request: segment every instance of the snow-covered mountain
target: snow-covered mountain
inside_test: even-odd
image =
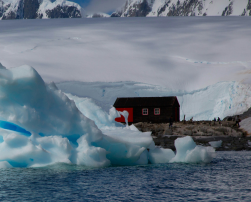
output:
[[[48,18],[80,18],[81,16],[81,7],[77,4],[69,1],[61,0],[57,0],[53,2],[49,0],[5,0],[1,2],[0,3],[0,19],[4,20],[9,19],[25,19]]]
[[[105,18],[110,17],[110,15],[105,13],[97,12],[99,13],[95,13],[88,15],[86,15],[86,18]]]
[[[146,17],[161,16],[231,16],[229,15],[236,16],[251,16],[251,0],[127,0],[124,6],[112,14],[111,17],[143,17],[148,16]]]

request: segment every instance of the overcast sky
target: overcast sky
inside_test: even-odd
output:
[[[80,4],[87,12],[92,12],[90,13],[96,12],[100,12],[109,13],[116,10],[119,7],[123,5],[126,0],[71,0],[73,1]]]

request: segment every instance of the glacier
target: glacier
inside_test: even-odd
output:
[[[58,83],[68,81],[91,82],[124,82],[131,81],[161,86],[173,91],[184,90],[188,92],[201,89],[219,82],[233,81],[250,84],[250,59],[249,55],[251,43],[250,38],[250,17],[244,17],[202,17],[190,18],[186,17],[164,18],[108,18],[90,19],[86,18],[74,19],[0,21],[0,47],[1,63],[7,67],[16,67],[25,64],[35,67],[45,81]]]
[[[136,82],[78,82],[73,81],[69,82],[64,82],[56,83],[57,87],[63,91],[70,99],[74,100],[78,108],[86,115],[94,112],[88,110],[91,103],[94,108],[94,104],[97,109],[94,113],[101,113],[106,112],[106,113],[101,116],[106,116],[105,114],[111,114],[110,110],[117,98],[118,97],[149,97],[172,96],[177,96],[180,106],[180,116],[182,120],[185,114],[187,120],[193,118],[193,120],[212,120],[219,117],[222,119],[227,116],[231,116],[237,114],[241,114],[251,107],[251,89],[250,85],[234,81],[222,81],[204,88],[192,91],[172,90],[162,86]],[[88,118],[95,120],[95,116],[88,115]],[[103,119],[107,124],[109,119],[110,118],[106,117],[107,120]],[[101,126],[98,120],[94,123]]]
[[[182,138],[176,140],[178,145],[182,142],[188,148],[190,157],[185,160],[180,157],[180,147],[177,145],[177,156],[172,150],[155,147],[153,140],[151,136],[151,132],[139,132],[135,126],[117,126],[113,119],[119,115],[114,108],[110,110],[110,114],[106,114],[100,110],[91,101],[86,107],[94,113],[90,113],[85,109],[86,114],[90,117],[96,117],[99,121],[100,130],[97,126],[94,121],[86,117],[76,106],[74,101],[70,99],[53,83],[46,84],[42,78],[35,69],[26,65],[14,68],[7,69],[1,65],[0,72],[0,134],[0,168],[19,167],[38,167],[60,162],[64,163],[81,165],[89,167],[99,167],[119,165],[144,165],[151,163],[186,162],[203,162],[208,163],[215,155],[213,148],[209,149],[202,147],[195,147],[193,141]],[[204,153],[203,157],[198,153]],[[181,152],[185,152],[183,147]],[[191,158],[196,160],[190,161]]]

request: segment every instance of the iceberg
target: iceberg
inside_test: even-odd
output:
[[[151,136],[151,132],[141,132],[134,126],[127,126],[117,125],[114,120],[119,114],[113,107],[108,115],[90,99],[78,99],[77,97],[65,95],[54,83],[46,84],[36,70],[29,66],[24,65],[16,68],[7,69],[2,66],[0,72],[0,168],[23,167],[38,167],[60,162],[71,164],[83,165],[90,167],[99,167],[119,165],[145,165],[149,163],[190,162],[210,162],[214,155],[214,149],[210,147],[205,148],[196,146],[192,139],[188,137],[176,140],[177,155],[171,150],[156,147]],[[126,118],[126,112],[122,113]]]
[[[209,142],[209,143],[212,147],[217,148],[221,147],[222,143],[222,140],[218,140],[220,141],[213,141]]]
[[[212,161],[212,160],[215,156],[215,149],[211,147],[206,147],[198,145],[196,145],[192,138],[190,136],[186,136],[186,137],[176,139],[175,142],[175,146],[177,151],[176,155],[172,160],[171,158],[171,162],[177,162],[196,163],[208,163]]]

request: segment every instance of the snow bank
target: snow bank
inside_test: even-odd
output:
[[[244,130],[250,135],[251,133],[251,117],[247,118],[243,120],[240,120],[242,121],[238,124],[240,124],[240,128]]]
[[[124,18],[74,19],[40,20],[28,21],[24,20],[12,21],[1,21],[1,28],[0,48],[1,62],[8,67],[15,67],[21,64],[28,64],[35,67],[46,82],[52,81],[57,82],[67,81],[96,82],[101,81],[106,82],[133,81],[163,86],[173,91],[182,90],[190,91],[201,89],[221,81],[236,81],[250,83],[250,75],[251,63],[249,58],[251,45],[250,34],[250,18],[232,17],[228,18],[220,17],[201,17],[195,18],[179,17],[177,18]]]
[[[175,157],[173,151],[166,149],[156,148],[150,132],[141,133],[135,126],[117,127],[113,119],[118,115],[114,109],[108,115],[88,99],[85,100],[85,104],[79,102],[80,109],[100,125],[100,130],[95,123],[80,112],[76,106],[74,101],[69,99],[65,94],[58,90],[54,83],[46,84],[37,72],[31,67],[27,66],[23,66],[16,68],[6,69],[2,65],[0,68],[0,130],[0,168],[19,167],[31,167],[42,166],[58,162],[71,163],[93,167],[100,167],[114,165],[135,165],[153,163],[166,163],[170,161],[174,158],[175,162],[184,161],[181,157]],[[185,161],[208,161],[198,158],[196,152],[193,153],[189,152],[190,157],[185,159]],[[185,149],[182,153],[189,151],[191,143],[184,138],[183,144]],[[209,154],[207,149],[201,148],[204,152],[205,156]],[[127,113],[123,113],[125,117]]]
[[[115,121],[116,116],[117,117],[120,117],[119,113],[117,112],[115,108],[110,108],[109,113],[108,115],[100,106],[99,106],[92,100],[94,99],[84,97],[84,98],[79,97],[71,95],[72,94],[66,94],[68,98],[74,101],[77,107],[81,112],[83,114],[90,119],[93,120],[98,127],[98,128],[109,127],[113,127],[119,124]]]

